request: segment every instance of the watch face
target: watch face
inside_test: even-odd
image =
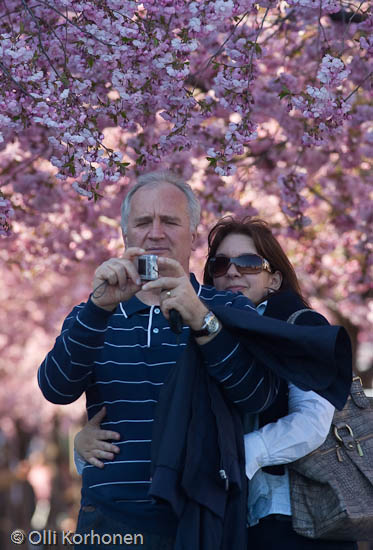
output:
[[[192,332],[195,337],[208,336],[214,334],[218,331],[220,327],[220,323],[216,316],[212,312],[208,312],[204,318],[204,322],[200,330],[193,330]]]
[[[212,315],[210,319],[207,320],[207,328],[210,334],[212,334],[218,331],[219,329],[219,322],[215,315]]]

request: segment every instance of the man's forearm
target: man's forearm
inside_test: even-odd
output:
[[[39,369],[38,376],[39,385],[46,399],[54,403],[65,404],[75,401],[86,389],[93,366],[98,354],[103,347],[108,320],[111,316],[89,302],[82,307],[78,305],[65,321],[62,331],[53,348],[48,354]]]

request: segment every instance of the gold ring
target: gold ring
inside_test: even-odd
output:
[[[171,296],[171,291],[167,291],[166,294],[166,295],[169,299]]]

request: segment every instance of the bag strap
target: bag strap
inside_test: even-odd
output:
[[[362,385],[362,381],[359,376],[355,376],[352,381],[351,389],[350,391],[350,395],[356,406],[361,409],[373,408],[373,400],[366,395],[363,389]]]
[[[310,311],[314,311],[309,308],[305,308],[296,311],[291,314],[287,320],[288,323],[293,324],[294,324],[299,315],[300,315],[305,312]]]

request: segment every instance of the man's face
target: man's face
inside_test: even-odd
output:
[[[196,234],[190,230],[190,219],[187,198],[183,192],[174,185],[166,183],[153,186],[147,186],[140,188],[133,196],[127,226],[127,232],[124,236],[126,247],[136,246],[144,248],[147,254],[153,254],[175,259],[180,262],[185,271],[189,273],[189,259]]]

